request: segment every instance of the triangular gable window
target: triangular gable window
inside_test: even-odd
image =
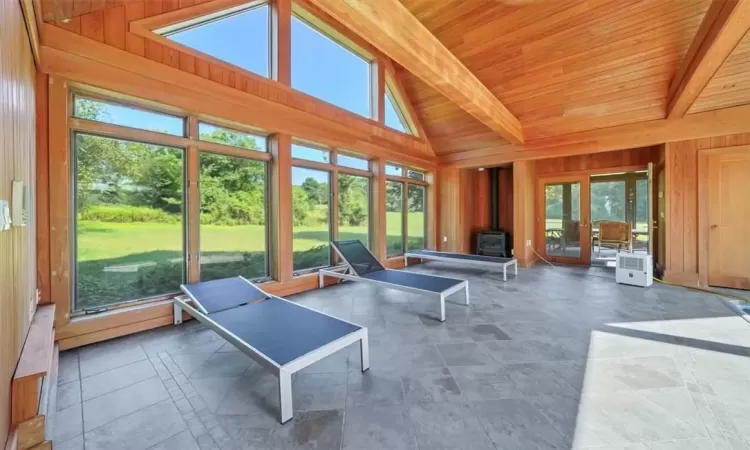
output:
[[[153,31],[173,41],[222,61],[263,76],[269,77],[270,54],[269,7],[266,3],[253,2],[213,13]]]
[[[418,135],[411,119],[405,112],[405,108],[401,107],[399,100],[394,94],[394,91],[390,88],[391,81],[389,77],[386,78],[385,101],[385,124],[389,127],[407,134]]]

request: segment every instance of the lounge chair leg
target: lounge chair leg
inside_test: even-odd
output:
[[[470,304],[469,295],[469,284],[467,280],[465,283],[465,305],[469,305]]]
[[[323,288],[324,287],[324,283],[323,276],[322,272],[319,271],[318,273],[319,283],[319,288]]]
[[[517,278],[518,274],[518,264],[516,260],[513,265],[514,265],[514,274]]]
[[[361,371],[364,372],[368,370],[370,366],[369,361],[369,344],[367,331],[365,328],[363,331],[363,336],[360,340],[361,365]]]
[[[293,416],[292,391],[292,386],[291,373],[281,370],[279,374],[280,422],[283,424],[289,421]]]
[[[175,303],[173,303],[173,320],[175,325],[183,323],[182,322],[182,309]]]
[[[503,268],[503,281],[506,282],[507,280],[507,266],[504,265]]]
[[[440,294],[440,320],[441,322],[445,322],[445,296],[442,294]]]
[[[408,259],[405,254],[403,258],[404,260],[404,267],[408,267]]]

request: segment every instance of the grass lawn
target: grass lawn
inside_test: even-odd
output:
[[[77,225],[77,308],[80,309],[174,292],[183,280],[183,232],[181,224],[148,223],[112,223],[80,220]],[[266,275],[265,259],[266,239],[265,227],[258,225],[235,226],[202,225],[200,239],[202,280],[240,274],[252,278]],[[328,245],[329,234],[327,225],[294,227],[294,239],[293,243],[295,266],[313,267],[327,260],[328,250],[320,247]],[[400,247],[401,231],[399,213],[388,213],[387,232],[390,250],[394,242]],[[422,238],[424,231],[424,215],[420,213],[409,213],[409,236]],[[340,239],[359,239],[366,241],[367,227],[339,226]]]

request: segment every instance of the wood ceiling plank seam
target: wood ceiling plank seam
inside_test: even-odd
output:
[[[548,79],[541,76],[528,76],[529,83],[524,86],[512,87],[505,84],[501,86],[511,95],[522,94],[529,90],[558,85],[569,82],[574,82],[578,80],[584,80],[589,76],[606,72],[612,69],[643,60],[645,56],[665,57],[672,55],[676,58],[680,58],[672,53],[669,48],[656,48],[643,54],[631,54],[624,52],[624,57],[602,63],[593,64],[584,68],[567,72],[565,76],[554,80]]]
[[[586,10],[581,5],[580,1],[573,0],[561,4],[556,4],[554,9],[541,5],[532,13],[521,7],[513,13],[503,17],[503,23],[498,23],[494,20],[490,21],[484,26],[476,27],[463,34],[463,47],[459,47],[453,50],[463,57],[470,57],[478,47],[478,43],[486,47],[492,46],[499,47],[506,46],[517,40],[522,40],[533,34],[533,30],[549,22],[551,16],[569,14],[567,11],[573,8]],[[502,30],[502,34],[497,35],[497,29]],[[537,17],[534,12],[544,15]],[[488,35],[493,37],[488,40]]]
[[[633,49],[631,43],[640,44],[646,48],[650,48],[654,42],[660,42],[676,35],[685,35],[683,24],[678,20],[668,22],[659,27],[654,27],[642,33],[637,33],[629,34],[627,39],[614,42],[609,42],[593,47],[584,43],[580,45],[583,50],[572,53],[557,59],[552,60],[543,59],[543,64],[534,66],[534,71],[543,71],[551,67],[557,66],[561,63],[567,63],[571,60],[578,60],[587,61],[591,52],[605,58],[613,53],[610,50],[614,48],[624,51]],[[684,39],[688,42],[693,38],[685,36]],[[514,61],[509,61],[510,65]]]
[[[533,136],[533,140],[545,139],[590,131],[594,131],[619,126],[636,124],[647,121],[658,120],[664,119],[663,106],[659,106],[651,109],[636,110],[626,114],[621,114],[617,116],[617,120],[600,121],[594,126],[590,125],[587,121],[575,121],[572,126],[559,127],[548,125],[541,127],[533,125],[529,126],[529,136]]]
[[[539,123],[542,118],[565,118],[569,120],[576,120],[593,115],[614,114],[621,110],[616,109],[620,107],[652,101],[657,98],[662,106],[666,101],[666,89],[669,79],[661,82],[638,86],[626,91],[618,92],[586,99],[584,103],[564,103],[538,109],[527,114],[520,115],[525,124],[532,124]],[[548,114],[547,111],[557,111],[562,109],[562,114],[558,116]],[[587,110],[594,110],[590,113],[580,115]]]
[[[680,60],[674,55],[667,55],[646,60],[635,64],[620,66],[609,70],[591,74],[580,78],[574,78],[542,88],[538,88],[528,92],[521,92],[507,97],[509,105],[544,97],[559,96],[566,94],[581,95],[591,91],[597,91],[613,85],[632,83],[642,79],[666,76],[671,78],[673,71],[669,64]]]
[[[507,104],[520,114],[527,109],[534,108],[531,106],[523,107],[531,104],[530,100],[537,100],[550,102],[549,98],[559,98],[566,95],[583,96],[590,92],[598,92],[609,89],[614,89],[621,85],[628,86],[641,83],[645,79],[666,79],[668,83],[674,72],[667,67],[660,66],[656,67],[643,67],[633,71],[631,67],[626,68],[627,72],[619,73],[611,75],[607,74],[599,74],[590,78],[584,83],[576,83],[566,82],[562,85],[555,85],[548,88],[533,91],[526,96],[521,95],[507,98]],[[649,76],[644,76],[644,72],[649,72]],[[678,61],[674,57],[672,61]],[[572,84],[574,86],[566,86]]]
[[[640,36],[630,37],[627,40],[590,49],[588,53],[579,53],[562,58],[553,62],[546,63],[540,66],[536,66],[524,73],[524,77],[536,76],[542,78],[550,69],[562,67],[569,71],[573,70],[576,64],[586,68],[605,63],[611,64],[624,59],[631,59],[657,51],[668,50],[675,52],[685,44],[691,41],[691,37],[684,37],[680,39],[671,39],[674,35],[682,34],[679,29],[668,29],[655,36],[644,36],[658,41],[665,41],[657,46]],[[522,80],[511,80],[522,86]],[[632,43],[636,45],[627,45]]]
[[[570,42],[582,31],[586,33],[603,28],[608,24],[612,25],[611,29],[606,29],[608,36],[624,29],[633,30],[651,21],[661,22],[666,15],[660,13],[652,16],[649,20],[643,20],[655,9],[664,8],[667,3],[653,3],[645,9],[638,3],[634,3],[614,13],[607,10],[608,4],[601,5],[589,11],[587,15],[580,17],[572,23],[566,24],[557,33],[544,35],[521,45],[525,53],[532,52],[536,48],[538,52],[549,53],[549,47],[566,49],[568,46],[560,46],[558,42]],[[674,4],[681,5],[679,11],[693,10],[692,5],[683,2]],[[636,15],[635,25],[625,19]],[[677,10],[669,13],[676,14]],[[565,36],[570,33],[574,36]]]
[[[637,64],[641,61],[661,60],[665,57],[668,62],[670,62],[680,58],[668,48],[655,48],[638,54],[624,52],[622,56],[617,58],[582,66],[565,68],[565,73],[554,79],[547,79],[540,75],[530,75],[526,77],[529,81],[526,86],[518,82],[515,83],[511,86],[504,84],[501,86],[508,91],[509,95],[520,94],[530,90],[573,82],[585,82],[589,77],[598,75],[631,64]]]

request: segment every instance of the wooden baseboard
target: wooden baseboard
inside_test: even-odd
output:
[[[664,280],[670,283],[679,284],[689,286],[693,286],[697,287],[700,286],[700,278],[698,273],[688,272],[671,273],[667,271],[664,276]]]

